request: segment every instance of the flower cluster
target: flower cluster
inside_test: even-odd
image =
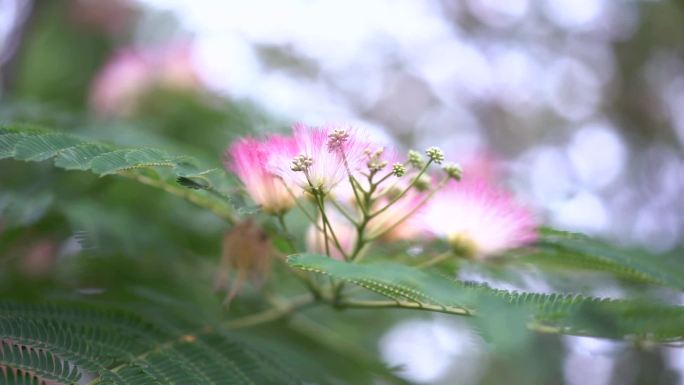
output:
[[[390,148],[373,142],[362,132],[351,127],[331,125],[313,128],[299,123],[294,125],[291,137],[272,135],[263,139],[243,138],[234,143],[227,149],[225,164],[243,183],[248,194],[268,213],[279,217],[284,226],[284,213],[297,206],[311,221],[306,239],[309,250],[352,262],[362,259],[372,241],[389,241],[440,238],[446,240],[460,255],[477,258],[490,256],[535,241],[537,224],[531,211],[515,201],[512,195],[486,178],[471,176],[455,163],[448,162],[443,150],[432,146],[423,153],[411,150],[403,157]],[[440,165],[441,170],[432,170],[433,165]]]

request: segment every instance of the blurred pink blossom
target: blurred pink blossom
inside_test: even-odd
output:
[[[155,88],[179,90],[195,90],[201,86],[192,59],[192,46],[188,43],[175,43],[164,46],[144,49],[132,47],[122,48],[115,53],[96,76],[92,83],[89,102],[94,111],[101,115],[110,116],[114,115],[127,116],[134,112],[141,99],[146,93]]]
[[[257,204],[261,205],[264,211],[273,214],[284,213],[295,205],[294,197],[302,192],[294,186],[286,186],[284,180],[272,174],[268,167],[269,158],[278,154],[290,154],[298,152],[294,138],[277,135],[272,135],[261,141],[248,137],[239,139],[230,146],[226,152],[224,158],[225,167],[236,174],[244,185],[247,192]]]
[[[537,222],[531,210],[517,202],[511,193],[496,186],[492,182],[476,177],[465,177],[461,182],[451,181],[429,201],[422,216],[427,229],[434,235],[445,239],[453,245],[474,257],[487,257],[509,249],[525,245],[537,239]]]

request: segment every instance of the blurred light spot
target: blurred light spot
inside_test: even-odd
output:
[[[668,110],[669,115],[680,143],[680,144],[684,145],[684,108],[681,107],[684,106],[684,75],[680,75],[673,79],[669,79],[668,84],[663,91],[662,100]]]
[[[468,3],[470,10],[476,17],[489,26],[497,28],[500,27],[508,27],[517,23],[524,19],[528,12],[529,6],[529,0],[508,0],[504,1],[496,0],[470,0]]]
[[[591,27],[593,23],[597,22],[600,19],[604,4],[603,0],[547,0],[544,7],[545,14],[550,20],[560,27],[572,30],[584,30]]]
[[[657,207],[653,205],[648,205],[639,209],[635,221],[633,232],[633,239],[639,243],[647,247],[655,252],[665,252],[672,249],[676,245],[679,238],[681,225],[680,220],[681,214],[672,211],[671,207],[667,206],[663,207]]]
[[[496,92],[494,96],[508,112],[519,115],[532,113],[542,103],[540,84],[537,80],[542,69],[538,62],[534,59],[529,51],[509,46],[496,47],[491,54],[492,70],[494,78]]]
[[[418,148],[426,148],[435,144],[435,138],[440,137],[440,147],[448,153],[457,154],[470,153],[478,148],[482,148],[484,144],[484,139],[481,132],[482,130],[477,118],[471,110],[460,105],[454,105],[449,108],[440,107],[429,110],[420,116],[419,120],[415,123],[415,134],[416,132],[415,145]]]
[[[604,14],[599,23],[600,28],[607,38],[614,40],[627,40],[633,36],[639,26],[639,1],[609,1],[603,3],[606,8]]]
[[[478,46],[469,42],[455,39],[436,41],[428,45],[413,58],[415,71],[429,83],[437,95],[448,105],[461,97],[480,98],[487,98],[492,93],[492,71],[488,61]]]
[[[395,133],[407,133],[411,131],[419,117],[437,101],[429,86],[421,79],[411,74],[399,71],[389,73],[383,85],[383,92],[381,97],[375,105],[369,110],[366,113],[373,118],[383,121],[386,125],[390,126]]]
[[[673,370],[678,372],[679,376],[679,380],[676,384],[684,385],[684,349],[681,347],[662,347],[664,358],[669,368]]]
[[[401,366],[399,374],[409,380],[421,383],[432,383],[444,377],[453,365],[459,366],[459,383],[463,384],[472,383],[479,370],[482,346],[473,334],[466,327],[455,327],[456,323],[440,321],[411,320],[400,323],[388,331],[380,340],[380,349],[382,357],[391,366]],[[458,365],[462,360],[470,364],[464,365]]]
[[[346,102],[333,93],[321,83],[300,78],[294,78],[286,74],[270,72],[262,74],[259,82],[252,86],[251,97],[260,101],[273,115],[299,119],[314,124],[323,121],[348,121],[353,114],[347,108]]]
[[[339,90],[348,95],[349,99],[361,109],[365,109],[377,103],[384,91],[387,69],[381,55],[364,55],[353,62],[345,66],[335,66],[325,67],[325,77]]]
[[[615,55],[609,42],[599,41],[593,41],[581,38],[576,38],[569,41],[566,49],[569,54],[587,65],[593,70],[602,86],[608,84],[613,80],[616,70]]]
[[[11,57],[19,43],[19,39],[13,39],[17,27],[23,23],[30,13],[32,2],[28,0],[0,0],[0,65]]]
[[[251,46],[245,41],[229,35],[215,35],[207,34],[196,37],[193,55],[199,76],[207,86],[223,94],[229,94],[239,98],[249,95],[254,84],[258,81],[261,70],[261,66]]]
[[[662,203],[666,205],[675,202],[681,202],[681,192],[684,191],[684,155],[670,146],[660,145],[650,147],[646,154],[649,156],[647,171],[651,172],[653,187],[649,190],[662,198]]]
[[[601,286],[595,288],[591,291],[591,295],[595,297],[617,299],[626,299],[630,296],[620,287],[620,285],[614,278],[604,277],[602,279]],[[613,342],[609,341],[601,340],[597,339],[597,341],[608,342]]]
[[[618,353],[628,345],[627,343],[623,342],[591,337],[577,336],[563,336],[562,339],[567,349],[572,353],[577,353],[585,355],[610,355]]]
[[[567,57],[556,60],[548,70],[545,82],[547,100],[553,110],[559,115],[567,119],[574,121],[585,119],[595,112],[601,97],[601,89],[599,80],[595,72],[585,64],[574,58]]]
[[[543,206],[547,206],[560,200],[564,200],[574,192],[574,184],[571,177],[569,167],[569,162],[566,156],[557,148],[546,146],[540,146],[532,151],[522,158],[519,162],[523,171],[529,173],[531,190],[534,201]]]
[[[581,191],[570,199],[564,202],[559,203],[552,207],[553,212],[551,214],[554,225],[573,231],[577,231],[591,233],[599,233],[605,230],[609,223],[609,219],[607,210],[601,199],[595,194],[585,191]]]
[[[607,385],[611,383],[612,375],[617,361],[612,357],[622,346],[615,342],[595,338],[585,337],[565,336],[563,340],[568,351],[563,368],[565,380],[568,385]]]
[[[571,162],[576,175],[581,183],[590,188],[600,188],[609,185],[622,171],[625,165],[626,151],[623,143],[609,123],[605,122],[594,122],[581,127],[574,135],[567,149],[568,156]]]

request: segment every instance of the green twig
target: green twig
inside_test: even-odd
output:
[[[414,187],[417,182],[431,165],[432,161],[430,158],[425,164],[418,174],[414,177],[410,184],[388,203],[388,204],[374,212],[369,215],[370,218],[374,218],[388,209],[394,204],[402,198],[410,189]]]
[[[235,214],[225,206],[217,203],[216,202],[189,189],[175,186],[162,180],[153,178],[134,172],[122,172],[118,174],[133,179],[143,184],[155,187],[182,198],[200,207],[205,208],[226,221],[231,224],[235,224],[237,221]]]
[[[260,312],[246,316],[229,320],[222,324],[229,329],[236,329],[254,326],[265,323],[274,321],[278,319],[286,316],[298,310],[312,305],[316,303],[316,298],[309,295],[293,298],[285,302],[274,302],[272,307]]]
[[[348,308],[396,308],[411,309],[424,310],[464,316],[471,316],[475,314],[473,311],[462,307],[448,306],[443,306],[398,300],[395,301],[391,300],[344,300],[337,303],[337,307]]]

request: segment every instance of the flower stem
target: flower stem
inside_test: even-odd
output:
[[[390,232],[407,220],[425,205],[439,190],[445,186],[449,179],[450,178],[446,177],[437,185],[437,187],[430,192],[422,201],[400,219],[394,223],[389,227],[384,229],[380,232],[375,234],[368,239],[372,241],[375,240]]]
[[[454,255],[451,251],[447,251],[437,255],[434,257],[415,266],[418,268],[424,268],[432,266],[450,258]]]
[[[320,212],[323,226],[323,233],[325,240],[325,244],[326,254],[330,257],[329,243],[329,239],[332,239],[334,245],[340,253],[344,258],[346,260],[350,259],[339,241],[334,231],[325,211],[325,198],[323,194],[316,190],[313,190],[314,197],[318,208]],[[328,235],[328,229],[330,233],[330,238]]]
[[[303,282],[314,297],[315,298],[321,298],[321,290],[315,282],[304,272],[290,268],[286,261],[284,256],[282,256],[281,259],[284,264],[293,271],[298,278]],[[297,248],[293,241],[293,238],[288,229],[283,212],[276,216],[280,225],[290,248],[292,252],[296,252]]]
[[[410,189],[414,187],[417,182],[422,176],[426,171],[433,161],[430,158],[425,164],[418,174],[414,178],[408,186],[403,190],[386,205],[380,209],[375,212],[370,214],[369,217],[372,218],[377,216],[385,211],[402,198]]]
[[[357,225],[357,221],[353,218],[351,216],[342,206],[333,199],[330,201],[335,208],[348,220],[354,225],[356,226]]]
[[[297,249],[293,237],[289,231],[284,217],[285,217],[284,213],[277,213],[279,214],[275,215],[277,219],[282,231],[284,235],[284,237],[289,247],[291,252],[295,252]]]

